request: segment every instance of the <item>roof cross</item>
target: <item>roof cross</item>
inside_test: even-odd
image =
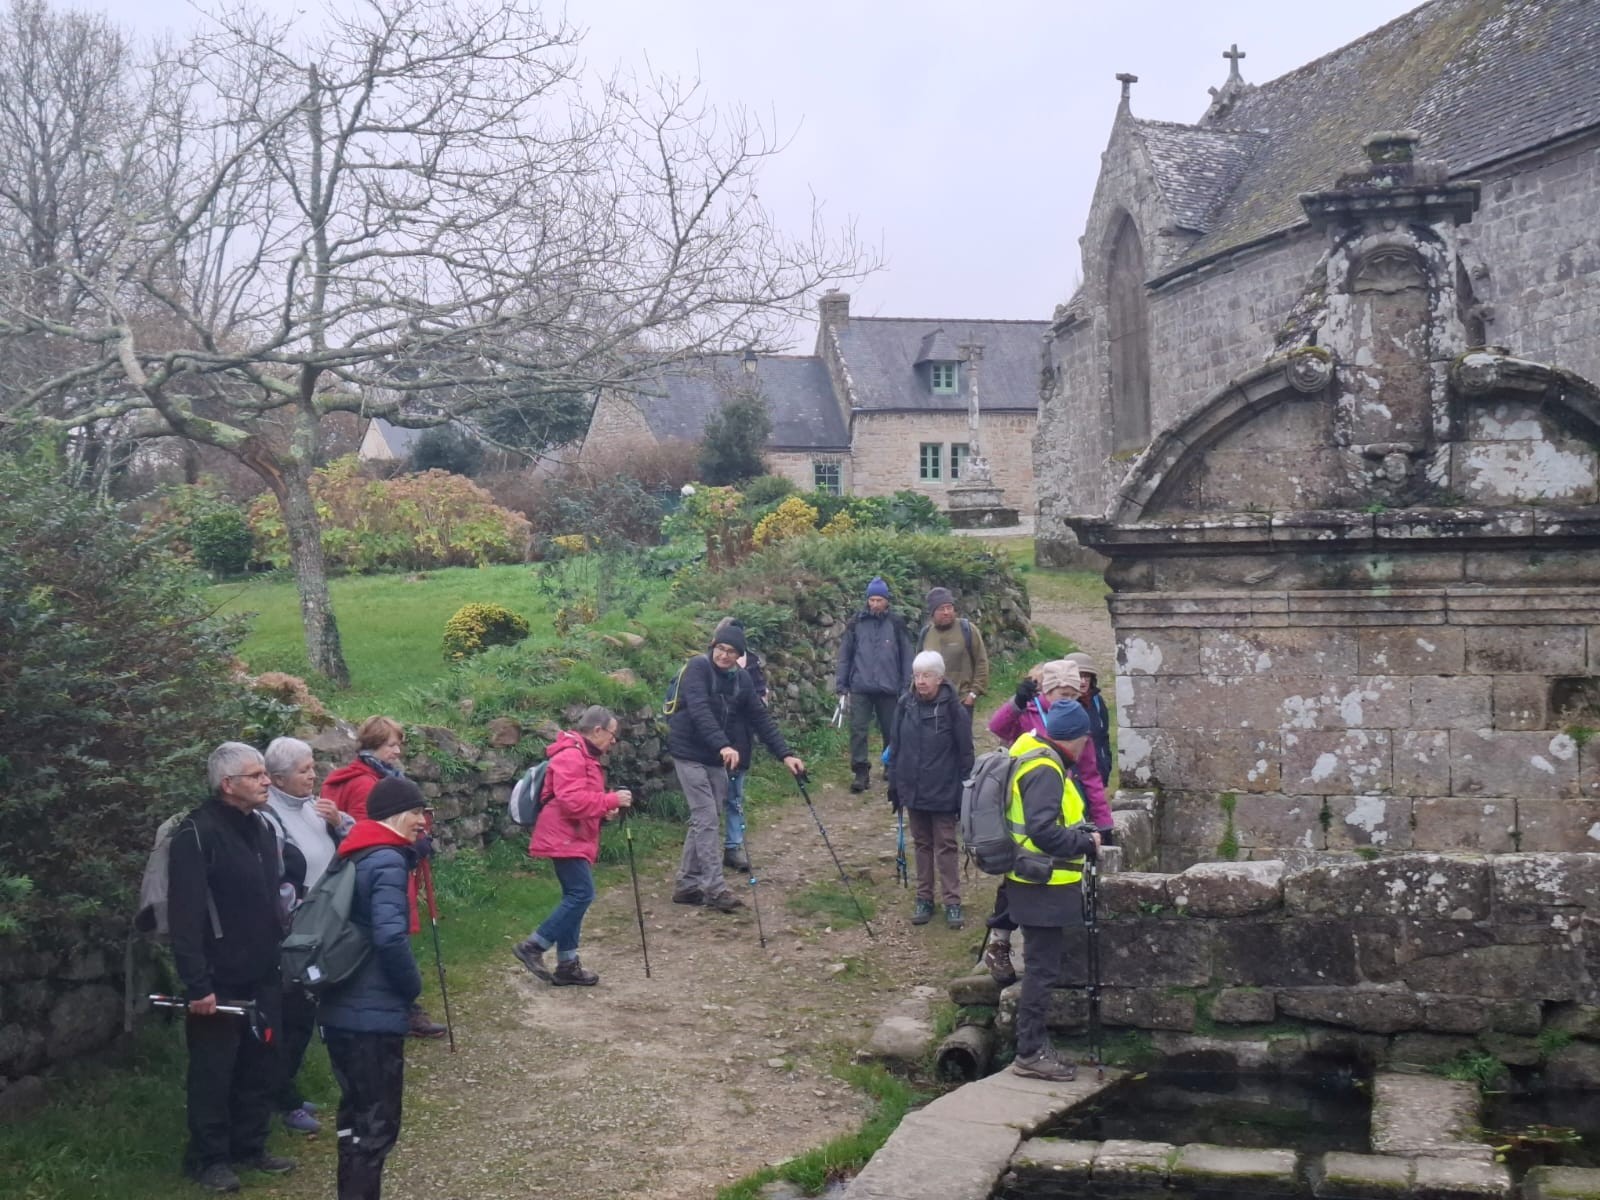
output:
[[[1239,61],[1248,55],[1244,52],[1239,50],[1235,42],[1228,51],[1223,52],[1222,56],[1230,61],[1230,81],[1237,80],[1242,82],[1242,76],[1239,69]]]
[[[1132,84],[1138,82],[1138,76],[1130,73],[1119,73],[1114,77],[1121,83],[1121,100],[1124,104],[1128,103]]]

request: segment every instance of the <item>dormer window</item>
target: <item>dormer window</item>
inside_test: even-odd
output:
[[[931,382],[931,389],[934,394],[954,394],[957,390],[957,362],[933,362],[931,366],[930,374]]]

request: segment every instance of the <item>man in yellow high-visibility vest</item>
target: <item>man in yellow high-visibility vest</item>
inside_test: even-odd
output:
[[[1017,1050],[1012,1069],[1018,1075],[1064,1082],[1075,1078],[1076,1066],[1060,1057],[1049,1042],[1046,1024],[1051,989],[1061,976],[1066,927],[1082,920],[1081,884],[1084,854],[1098,854],[1100,835],[1082,827],[1086,810],[1082,793],[1065,767],[1077,759],[1090,733],[1090,720],[1080,704],[1062,703],[1049,708],[1042,734],[1024,733],[1011,745],[1011,757],[1024,759],[1012,776],[1006,818],[1017,847],[1017,861],[1005,880],[1011,915],[1023,932],[1025,964],[1017,1013]]]

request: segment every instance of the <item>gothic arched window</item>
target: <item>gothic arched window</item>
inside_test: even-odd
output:
[[[1131,218],[1124,214],[1111,244],[1106,280],[1113,442],[1114,453],[1145,446],[1151,439],[1148,306],[1144,284],[1144,260],[1137,228]]]

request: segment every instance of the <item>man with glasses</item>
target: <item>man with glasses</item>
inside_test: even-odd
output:
[[[766,707],[758,699],[750,676],[738,666],[748,647],[741,624],[728,620],[716,627],[707,654],[690,659],[680,678],[677,705],[669,719],[669,749],[690,814],[673,903],[704,906],[728,914],[745,906],[728,888],[724,877],[719,822],[732,774],[747,765],[735,743],[742,725],[753,731],[770,752],[798,777],[805,766],[791,751]]]
[[[295,1161],[268,1153],[266,1146],[273,1088],[277,1075],[275,1060],[281,996],[279,957],[283,929],[278,902],[283,871],[274,832],[258,811],[268,803],[270,779],[262,755],[250,745],[226,741],[208,759],[210,798],[180,823],[171,840],[168,890],[169,920],[174,961],[188,1002],[186,1040],[188,1049],[187,1100],[189,1143],[183,1160],[186,1173],[207,1191],[230,1192],[239,1189],[238,1168],[279,1174],[294,1169]],[[218,1005],[254,1005],[255,1020],[217,1013]]]

